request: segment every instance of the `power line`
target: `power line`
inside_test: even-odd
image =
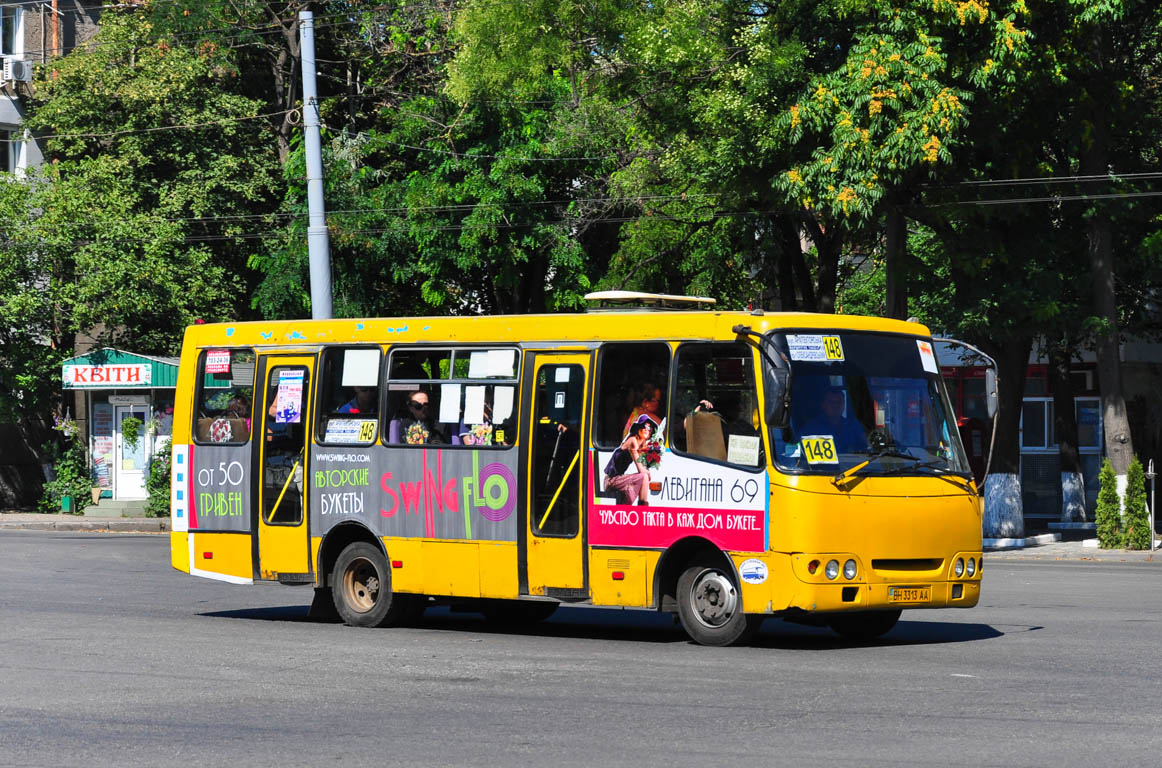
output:
[[[921,185],[928,189],[949,188],[955,186],[1020,186],[1083,183],[1105,181],[1113,182],[1146,180],[1162,178],[1162,172],[1121,173],[1111,172],[1107,174],[1035,177],[1022,177],[1010,179],[969,180],[945,184]]]
[[[207,122],[169,126],[157,126],[139,129],[129,129],[104,133],[85,133],[65,134],[31,135],[26,138],[16,139],[0,139],[0,143],[7,143],[11,144],[48,139],[61,139],[82,138],[97,139],[136,134],[144,134],[176,130],[191,130],[222,125],[250,120],[262,119],[284,115],[299,110],[293,109],[240,117],[224,118]]]
[[[1046,203],[1097,200],[1144,198],[1162,196],[1162,189],[1153,191],[1099,194],[1088,194],[1030,197],[956,201],[943,203],[931,203],[924,206],[933,208],[955,206],[995,206],[1028,203]]]

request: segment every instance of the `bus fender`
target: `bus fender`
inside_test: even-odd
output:
[[[390,562],[382,540],[377,536],[363,523],[356,521],[344,521],[327,532],[320,545],[317,558],[317,587],[329,589],[331,575],[334,565],[341,552],[352,543],[360,541],[371,543],[379,549],[386,561]]]
[[[733,559],[715,544],[700,536],[689,536],[672,543],[662,554],[654,571],[653,582],[653,600],[652,607],[660,611],[676,612],[677,608],[676,599],[677,583],[683,571],[693,562],[700,558],[716,561],[732,574],[736,585],[742,584]]]

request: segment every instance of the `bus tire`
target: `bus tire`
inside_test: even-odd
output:
[[[386,560],[378,547],[366,542],[354,542],[345,548],[336,560],[332,573],[332,590],[335,607],[343,621],[349,626],[366,627],[381,627],[399,623],[408,613],[407,596],[393,594],[391,587],[391,576]]]
[[[759,615],[749,616],[743,612],[742,600],[740,592],[732,574],[719,566],[699,563],[687,568],[680,577],[677,584],[677,601],[679,618],[684,629],[690,638],[698,644],[710,646],[727,646],[747,640],[757,631],[764,617]]]
[[[830,619],[828,623],[832,630],[847,640],[861,641],[868,641],[876,639],[887,633],[895,626],[901,615],[901,609],[894,610],[857,612],[840,614]]]

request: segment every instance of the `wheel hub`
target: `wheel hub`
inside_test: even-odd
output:
[[[377,570],[370,561],[361,559],[352,562],[344,575],[344,589],[348,604],[357,611],[364,613],[373,609],[378,599],[380,588],[380,579]]]
[[[706,569],[695,579],[691,592],[695,613],[701,623],[709,627],[719,627],[725,625],[735,613],[738,607],[738,598],[737,591],[727,575],[713,569]]]

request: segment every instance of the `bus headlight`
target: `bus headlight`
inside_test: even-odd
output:
[[[844,576],[847,580],[852,580],[855,578],[857,571],[857,564],[853,559],[849,559],[844,564],[843,572]]]
[[[976,571],[976,566],[974,558],[969,558],[967,562],[967,568],[966,572],[969,577],[973,577]]]
[[[837,560],[831,560],[826,564],[825,571],[826,577],[830,580],[836,579],[839,573],[839,564]]]
[[[957,558],[954,567],[954,572],[956,577],[959,578],[963,576],[965,569],[965,564],[963,558]]]

